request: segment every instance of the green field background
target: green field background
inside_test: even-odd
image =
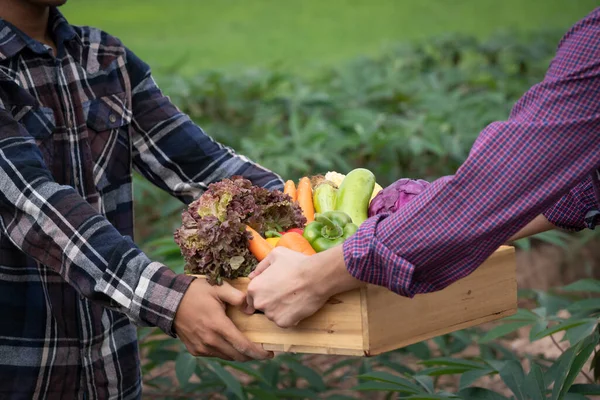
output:
[[[253,67],[275,67],[300,72],[323,65],[334,65],[355,56],[376,54],[393,43],[447,33],[466,33],[484,37],[500,29],[515,29],[525,32],[542,28],[565,29],[600,4],[597,0],[306,0],[299,1],[271,0],[242,1],[238,0],[205,1],[197,0],[71,0],[62,10],[73,24],[99,27],[118,37],[157,71],[175,70],[186,76],[208,69],[237,70]]]

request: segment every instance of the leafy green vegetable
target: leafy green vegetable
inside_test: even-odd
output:
[[[268,230],[278,230],[304,226],[306,220],[297,204],[287,195],[278,190],[271,191],[254,185],[247,179],[236,176],[210,185],[207,190],[182,213],[182,226],[175,231],[174,237],[186,261],[186,272],[206,275],[209,282],[220,284],[223,278],[231,279],[242,276],[247,276],[257,264],[257,260],[248,250],[249,235],[245,229],[246,224],[262,234]]]

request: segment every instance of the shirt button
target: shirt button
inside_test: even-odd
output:
[[[76,175],[74,178],[74,182],[77,187],[79,184],[79,179]]]
[[[115,123],[117,119],[116,115],[114,114],[110,114],[109,116],[109,120],[111,123]]]

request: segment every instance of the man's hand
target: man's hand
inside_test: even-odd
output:
[[[261,262],[250,276],[252,280],[248,287],[248,304],[253,307],[264,312],[265,316],[281,327],[290,327],[319,310],[332,295],[361,286],[361,282],[352,277],[347,271],[343,259],[342,246],[338,246],[310,257],[285,248],[276,248]]]
[[[251,342],[239,331],[225,313],[225,303],[250,310],[247,306],[244,294],[225,282],[220,286],[212,286],[202,279],[196,279],[191,283],[184,296],[175,315],[174,324],[176,333],[191,354],[195,356],[218,357],[226,360],[247,361],[254,359],[259,360],[273,357],[273,353],[265,350],[259,345]]]

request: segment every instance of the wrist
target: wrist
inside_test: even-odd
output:
[[[315,271],[315,275],[318,279],[317,283],[314,287],[318,295],[327,298],[339,293],[358,288],[364,285],[364,282],[356,279],[347,271],[343,253],[343,246],[340,245],[311,257],[318,257],[313,264]]]

